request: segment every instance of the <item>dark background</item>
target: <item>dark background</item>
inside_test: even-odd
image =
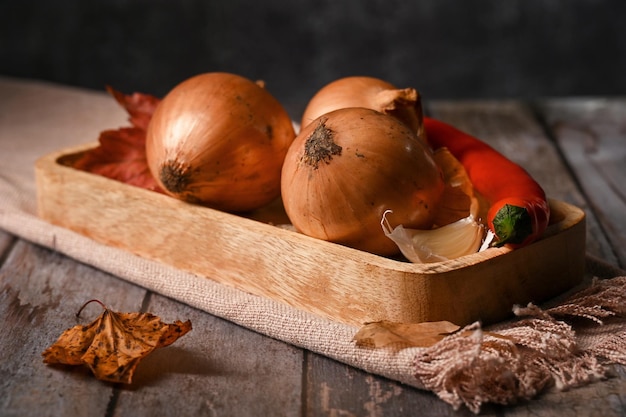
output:
[[[626,1],[588,0],[271,0],[260,1],[230,0],[0,0],[0,75],[27,77],[102,90],[106,84],[127,93],[138,91],[161,96],[181,80],[201,72],[226,71],[265,81],[268,88],[297,119],[309,99],[322,85],[345,75],[371,75],[386,79],[400,87],[417,87],[425,99],[504,98],[531,98],[551,96],[626,95]]]

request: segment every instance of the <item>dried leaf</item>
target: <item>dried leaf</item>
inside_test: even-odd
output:
[[[116,90],[109,86],[105,88],[115,99],[129,114],[130,118],[129,119],[132,125],[146,131],[150,120],[160,101],[160,99],[150,95],[136,92],[131,95],[126,95]]]
[[[445,321],[414,323],[401,323],[386,321],[380,321],[365,324],[355,335],[352,339],[360,346],[375,347],[375,348],[387,346],[393,344],[400,344],[418,347],[426,347],[431,346],[441,340],[446,336],[460,329],[460,327],[450,322]]]
[[[132,185],[163,193],[152,175],[148,167],[145,147],[147,126],[160,100],[150,95],[138,93],[130,95],[125,95],[107,86],[109,93],[113,95],[117,102],[125,108],[130,117],[131,127],[123,127],[116,130],[104,130],[99,137],[99,146],[84,153],[74,165],[74,168],[100,175]]]
[[[171,324],[163,323],[158,316],[148,313],[121,313],[112,311],[103,305],[105,310],[95,321],[87,325],[78,325],[63,332],[56,342],[42,353],[44,363],[52,364],[80,365],[85,364],[90,368],[96,378],[105,381],[130,384],[135,370],[141,359],[157,348],[168,346],[191,330],[192,326],[190,321],[183,322],[177,321]]]

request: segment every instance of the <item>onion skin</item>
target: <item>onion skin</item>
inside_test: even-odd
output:
[[[305,127],[293,142],[286,157],[282,172],[282,197],[286,212],[295,229],[304,234],[388,257],[400,253],[397,245],[385,235],[379,224],[385,210],[393,210],[395,221],[408,227],[419,229],[430,229],[438,203],[445,187],[441,170],[433,160],[431,150],[405,124],[390,116],[366,108],[346,108],[327,113]]]
[[[169,195],[191,203],[203,205],[228,212],[241,212],[257,209],[280,196],[280,179],[282,164],[287,151],[295,136],[292,122],[288,114],[279,102],[260,85],[235,74],[214,72],[197,75],[184,81],[172,89],[163,99],[153,115],[147,130],[146,149],[148,164],[151,172],[159,184]]]
[[[378,111],[395,117],[408,125],[419,137],[423,136],[422,120],[423,114],[419,92],[413,88],[399,89],[389,82],[374,77],[360,76],[351,76],[338,79],[326,85],[319,90],[308,103],[301,120],[301,127],[305,126],[324,114],[341,108],[362,107]]]

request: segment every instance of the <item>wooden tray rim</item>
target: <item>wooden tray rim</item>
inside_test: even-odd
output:
[[[215,219],[226,218],[235,219],[256,232],[271,234],[305,244],[326,249],[331,245],[334,252],[338,252],[351,259],[359,259],[363,262],[393,271],[424,275],[436,275],[450,271],[478,264],[506,254],[512,251],[509,247],[492,248],[473,254],[467,255],[451,260],[421,264],[389,258],[330,242],[325,241],[256,220],[237,214],[229,213],[203,206],[194,205],[163,194],[127,184],[99,175],[78,169],[60,162],[63,158],[72,158],[98,145],[92,142],[62,149],[40,157],[35,163],[36,169],[44,169],[48,168],[66,170],[71,170],[75,174],[106,185],[121,187],[133,187],[138,196],[157,201],[164,199],[174,200],[183,208],[187,210],[194,210],[196,215],[205,216],[209,215]],[[540,240],[554,236],[580,222],[586,217],[582,209],[562,201],[549,199],[553,213],[561,212],[560,208],[567,208],[569,215],[555,222],[550,223]]]

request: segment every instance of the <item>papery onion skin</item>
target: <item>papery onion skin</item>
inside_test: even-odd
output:
[[[185,201],[231,212],[242,212],[256,209],[277,198],[280,193],[280,176],[283,160],[295,134],[291,118],[279,102],[259,84],[236,74],[213,72],[192,77],[175,86],[162,100],[152,117],[147,131],[146,150],[149,167],[156,180],[168,194]]]
[[[366,76],[350,76],[338,79],[326,85],[316,92],[305,108],[301,121],[301,127],[305,126],[324,114],[342,108],[360,107],[372,109],[392,116],[397,118],[409,126],[419,137],[423,136],[422,120],[423,114],[420,94],[416,89],[412,88],[399,89],[391,83],[378,78]]]
[[[430,228],[444,188],[442,172],[433,160],[431,150],[405,124],[390,116],[366,108],[345,108],[328,113],[303,128],[289,149],[282,170],[282,196],[285,209],[295,229],[307,235],[380,255],[389,256],[399,253],[397,245],[386,236],[380,226],[380,220],[385,210],[393,210],[396,221],[412,228]]]

